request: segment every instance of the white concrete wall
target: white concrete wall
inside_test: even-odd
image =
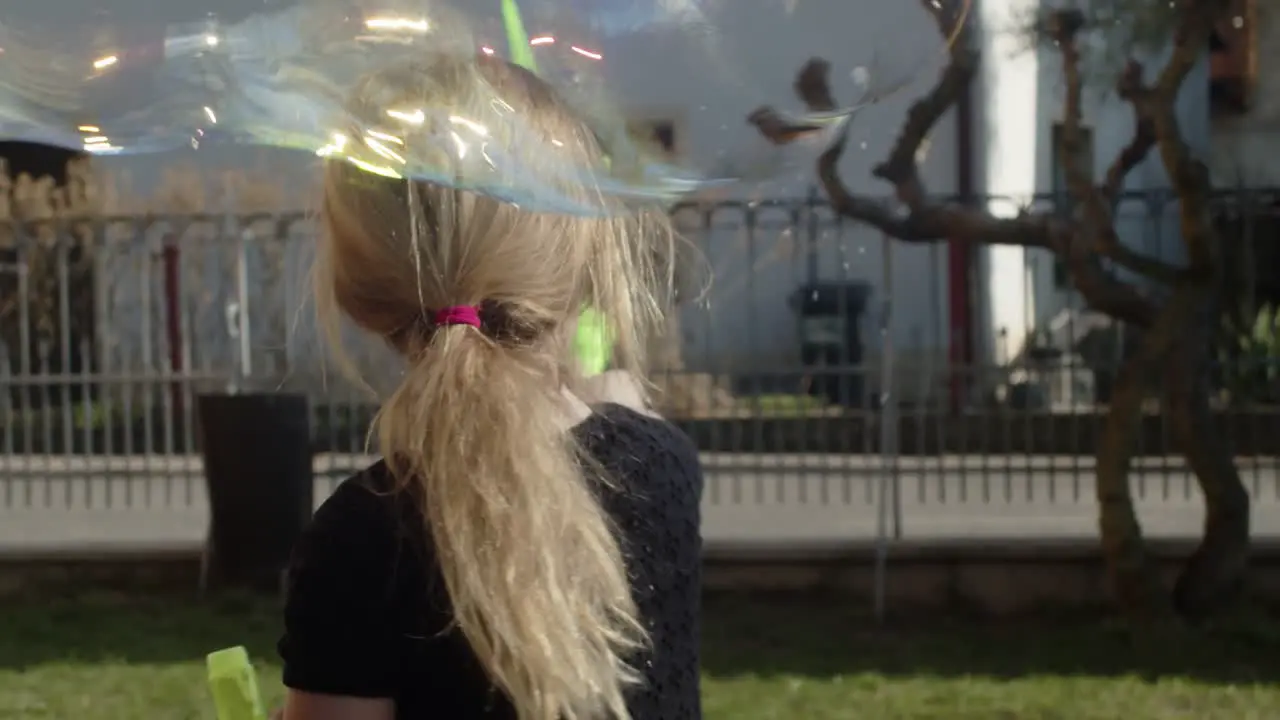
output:
[[[1044,161],[1040,158],[1046,125],[1042,115],[1040,53],[1026,49],[1027,39],[1021,24],[1038,10],[1039,0],[985,0],[979,7],[982,64],[975,104],[981,119],[977,124],[978,193],[1001,198],[991,203],[989,209],[998,216],[1011,217],[1042,187],[1037,174]],[[1013,247],[991,247],[978,250],[980,307],[975,308],[976,356],[981,360],[1003,361],[1005,353],[999,330],[1007,329],[1011,342],[1021,345],[1024,329],[1030,324],[1035,305],[1029,291],[1026,251]]]
[[[687,164],[712,170],[768,150],[744,118],[763,103],[797,109],[790,85],[805,60],[818,54],[832,61],[834,88],[842,100],[855,98],[855,70],[869,67],[876,82],[915,77],[912,85],[858,115],[843,170],[849,184],[857,191],[886,196],[891,188],[871,178],[870,168],[885,157],[909,103],[933,80],[944,50],[931,21],[917,3],[864,0],[817,2],[766,0],[710,0],[688,6],[702,13],[708,33],[654,33],[607,41],[600,48],[609,89],[629,115],[676,120],[678,149]],[[707,303],[689,309],[684,326],[691,370],[794,366],[798,359],[797,322],[786,300],[807,280],[859,280],[873,285],[873,310],[894,290],[892,336],[900,353],[941,357],[947,344],[945,326],[945,251],[896,244],[887,262],[884,240],[865,227],[838,227],[826,219],[784,212],[765,213],[750,238],[737,210],[717,214],[710,231],[700,238],[717,275]],[[219,148],[152,156],[104,158],[102,164],[127,177],[134,193],[166,191],[164,170],[178,163],[190,165],[212,177],[224,170],[252,167],[277,178],[284,205],[306,208],[316,160],[310,155],[252,148]],[[940,121],[923,162],[923,176],[934,194],[956,192],[956,148],[953,118]],[[748,187],[724,199],[805,199],[814,181],[811,154],[792,157],[792,168],[766,185]],[[158,11],[175,20],[196,18],[207,6],[199,0],[173,0],[160,10],[140,0],[122,0],[111,7],[116,25],[133,16],[153,19]],[[83,2],[54,0],[30,11],[46,19],[83,17]],[[218,9],[234,18],[254,6],[249,0],[227,0]],[[526,18],[531,36],[557,30],[537,25],[536,0]],[[872,357],[881,345],[881,334],[868,323],[864,335]]]

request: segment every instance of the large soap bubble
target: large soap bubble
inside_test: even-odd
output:
[[[903,9],[924,19],[924,6],[897,0],[820,0],[817,11],[804,0],[217,0],[101,0],[2,0],[0,15],[0,138],[45,143],[101,155],[154,153],[182,148],[210,152],[227,145],[285,147],[353,163],[373,174],[448,184],[542,210],[596,214],[641,201],[669,202],[718,189],[749,186],[805,162],[843,130],[856,108],[805,118],[811,131],[781,149],[722,142],[715,151],[681,152],[677,128],[695,128],[699,143],[711,143],[716,131],[739,132],[750,109],[789,94],[787,77],[806,53],[824,54],[822,12],[857,5],[846,22],[888,26]],[[507,62],[530,72],[582,120],[585,138],[557,137],[481,72],[454,79],[451,90],[441,88],[440,68],[474,64]],[[903,62],[902,34],[885,36],[898,52],[886,69],[873,63],[887,49],[872,41],[848,69],[855,83],[885,87],[904,83],[928,64]],[[918,62],[941,56],[923,21],[910,53]],[[588,160],[563,148],[576,140],[602,148]]]

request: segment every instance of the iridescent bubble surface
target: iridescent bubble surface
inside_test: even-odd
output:
[[[109,0],[95,5],[82,0],[2,0],[0,14],[0,137],[80,149],[96,155],[139,155],[186,149],[213,153],[228,145],[286,148],[355,164],[373,174],[448,184],[546,211],[597,214],[640,202],[673,202],[703,193],[750,186],[807,163],[844,130],[858,107],[803,118],[812,129],[784,147],[771,146],[744,129],[749,110],[764,104],[794,106],[787,77],[799,67],[799,58],[830,51],[818,39],[807,49],[796,42],[836,4],[812,9],[807,0],[376,0]],[[931,37],[924,7],[901,0],[856,0],[870,12],[864,22],[892,24],[905,6],[917,17],[918,46],[905,54],[901,40],[871,40],[845,69],[853,84],[869,91],[908,82],[941,56],[942,38]],[[584,138],[560,137],[481,71],[443,82],[440,69],[479,61],[519,65],[581,120]],[[576,142],[601,148],[589,158],[565,149]],[[717,129],[738,139],[719,143]],[[888,67],[876,64],[890,50]]]

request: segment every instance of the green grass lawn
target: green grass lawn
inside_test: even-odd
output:
[[[955,620],[912,621],[878,629],[847,601],[760,597],[711,597],[705,609],[704,696],[707,717],[738,720],[1132,720],[1254,720],[1280,718],[1280,622],[1260,620],[1134,647],[1120,631],[1094,620],[999,623]],[[153,720],[212,717],[203,682],[203,654],[237,642],[248,645],[260,664],[263,686],[274,702],[279,696],[279,671],[272,648],[278,629],[275,609],[268,604],[227,600],[197,605],[179,601],[128,601],[100,599],[0,605],[0,719]]]

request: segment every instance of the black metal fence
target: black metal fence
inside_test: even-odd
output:
[[[1091,498],[1093,444],[1110,380],[1129,343],[1125,328],[1088,312],[1056,273],[1051,255],[1018,249],[1019,277],[992,277],[990,261],[979,258],[967,272],[973,295],[969,328],[958,326],[946,247],[905,245],[835,217],[820,199],[808,199],[676,208],[676,221],[703,253],[715,281],[675,318],[656,379],[664,413],[685,427],[706,453],[711,479],[708,502],[715,506],[860,506],[891,496],[910,506],[1084,504]],[[203,502],[194,440],[193,397],[204,389],[228,387],[305,390],[312,398],[318,476],[325,484],[364,462],[366,429],[384,380],[397,377],[397,359],[352,329],[347,349],[369,387],[347,380],[324,351],[309,315],[307,279],[314,236],[304,216],[121,218],[88,223],[0,228],[0,508],[197,507]],[[1276,409],[1280,354],[1273,309],[1280,298],[1280,192],[1238,191],[1215,197],[1216,214],[1235,276],[1233,306],[1248,322],[1224,334],[1219,356],[1220,419],[1230,425],[1238,459],[1258,499],[1277,500],[1280,433]],[[1169,444],[1155,398],[1145,423],[1135,489],[1147,501],[1191,502],[1195,487]],[[1122,236],[1145,251],[1177,257],[1176,214],[1167,193],[1127,196],[1116,211]],[[1052,197],[1024,201],[984,199],[995,212],[1047,207]],[[1017,285],[1000,296],[1025,298],[1019,307],[991,307],[992,282]],[[961,336],[976,347],[976,360],[958,364],[951,345]]]

